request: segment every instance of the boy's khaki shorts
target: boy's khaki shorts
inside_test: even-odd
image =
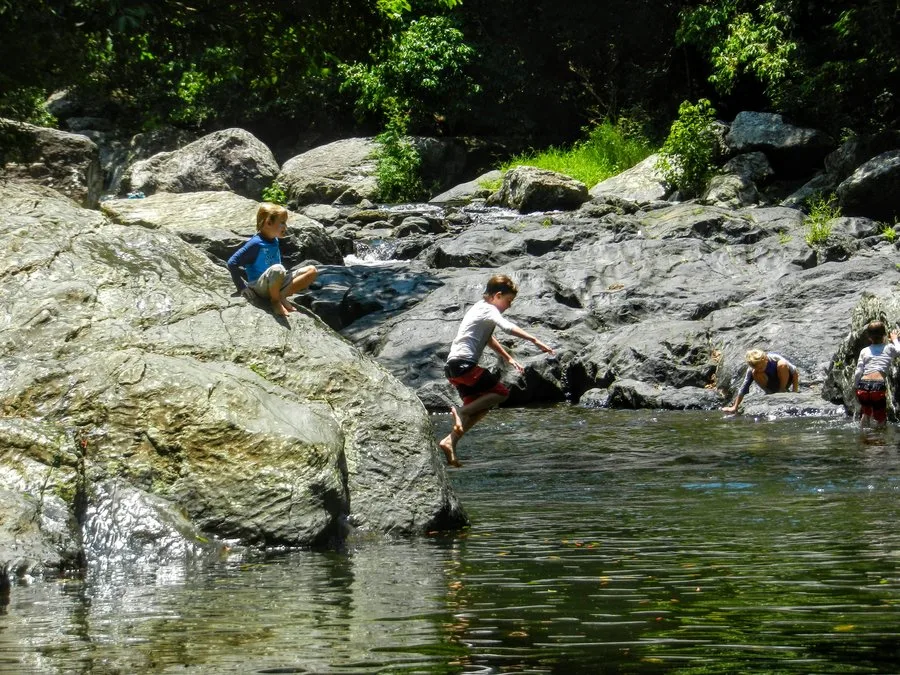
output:
[[[248,283],[248,287],[259,296],[265,299],[269,299],[271,290],[274,287],[279,288],[280,292],[284,293],[297,275],[301,273],[301,270],[295,270],[289,273],[283,265],[273,265],[265,270],[261,276],[254,282]]]

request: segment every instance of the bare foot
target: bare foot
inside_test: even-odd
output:
[[[448,436],[439,443],[439,446],[444,452],[448,465],[459,468],[462,465],[456,457],[451,438]]]
[[[282,301],[281,304],[282,308],[284,309],[286,313],[294,312],[298,311],[297,310],[293,305],[288,302],[287,302]]]
[[[451,407],[450,411],[453,418],[453,423],[452,432],[458,437],[463,435],[464,431],[462,420],[458,412],[455,407]]]

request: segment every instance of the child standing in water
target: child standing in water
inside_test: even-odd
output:
[[[502,358],[520,372],[524,371],[523,367],[508,353],[493,335],[495,327],[522,339],[532,342],[545,353],[554,354],[553,349],[503,317],[502,313],[509,309],[518,292],[516,284],[507,275],[494,275],[487,283],[483,298],[467,311],[461,323],[456,336],[452,343],[444,372],[462,397],[463,405],[460,409],[452,408],[453,424],[451,432],[439,444],[451,466],[461,466],[455,452],[459,439],[487,414],[489,410],[507,399],[510,392],[495,374],[479,366],[478,362],[485,347],[489,346]]]
[[[860,424],[862,428],[868,427],[874,418],[875,423],[880,426],[886,424],[887,402],[886,398],[887,388],[886,377],[892,361],[900,352],[900,342],[897,341],[898,334],[895,330],[890,333],[890,344],[884,344],[886,329],[882,321],[872,321],[867,325],[866,332],[870,345],[861,350],[854,376],[854,383],[857,399],[861,407]]]
[[[232,255],[226,265],[239,292],[249,289],[259,297],[270,301],[274,314],[282,316],[297,310],[286,301],[287,297],[307,288],[316,278],[318,272],[314,266],[307,266],[288,272],[282,264],[280,250],[279,237],[286,235],[288,214],[284,207],[270,203],[262,203],[257,212],[257,233]]]
[[[745,356],[748,366],[743,383],[732,405],[723,407],[723,411],[729,413],[738,413],[740,405],[754,381],[768,394],[786,392],[791,384],[794,392],[799,391],[799,372],[796,366],[780,355],[775,353],[767,353],[759,349],[750,349]]]

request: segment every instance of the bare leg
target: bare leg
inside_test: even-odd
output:
[[[285,296],[292,295],[307,288],[314,282],[317,277],[317,271],[316,267],[310,265],[303,268],[295,273],[290,284],[285,291]]]
[[[444,453],[449,466],[457,467],[457,468],[462,466],[455,454],[455,446],[458,438],[452,433],[439,442],[439,446]]]
[[[791,379],[790,369],[786,363],[780,360],[776,367],[776,372],[779,383],[778,392],[785,392],[788,390],[788,386]]]
[[[487,410],[498,405],[506,400],[507,396],[502,394],[492,393],[488,393],[465,405],[457,411],[460,417],[464,419],[484,410]]]
[[[461,467],[462,465],[457,458],[455,453],[456,447],[461,437],[484,417],[490,410],[486,409],[469,416],[462,419],[459,431],[454,424],[454,429],[445,438],[440,441],[439,446],[444,452],[449,465],[457,467]]]
[[[288,312],[296,312],[297,308],[287,301],[288,296],[297,293],[308,287],[314,281],[318,275],[318,270],[310,264],[293,274],[291,281],[278,296],[278,303],[284,311],[280,312],[276,309],[276,313],[283,315]],[[273,300],[273,307],[275,307]]]
[[[490,409],[506,400],[507,396],[501,394],[491,393],[483,396],[457,410],[456,408],[451,408],[451,413],[453,417],[453,427],[450,433],[440,441],[439,445],[446,455],[448,463],[452,466],[461,466],[455,454],[456,447],[461,437],[483,418]]]
[[[473,427],[482,419],[486,416],[490,409],[485,409],[463,419],[463,424],[462,433],[458,435],[460,437],[470,430]]]
[[[461,436],[464,433],[462,420],[456,408],[451,406],[450,411],[453,419],[453,423],[452,430],[457,436]]]
[[[270,291],[270,300],[273,313],[279,316],[286,316],[289,311],[293,311],[285,307],[278,289],[278,285],[273,284]]]

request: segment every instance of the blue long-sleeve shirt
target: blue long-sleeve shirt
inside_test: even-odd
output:
[[[281,264],[279,239],[267,240],[258,233],[251,238],[228,259],[227,266],[237,288],[240,292],[247,284],[256,281],[264,271],[273,265]],[[246,282],[241,272],[242,267],[246,276]]]

